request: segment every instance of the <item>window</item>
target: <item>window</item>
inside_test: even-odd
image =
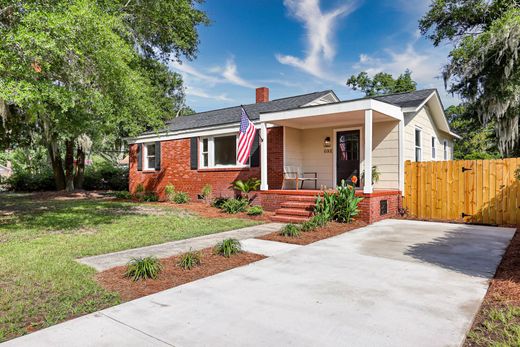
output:
[[[144,169],[147,170],[155,170],[155,165],[156,161],[155,154],[155,143],[151,143],[149,144],[145,144],[144,147]]]
[[[225,135],[223,136],[218,136],[201,138],[200,143],[200,166],[204,168],[219,167],[240,166],[237,162],[237,135]]]
[[[209,140],[208,138],[204,138],[201,142],[202,143],[201,154],[201,166],[204,167],[208,167],[209,165]]]
[[[214,162],[215,166],[227,166],[236,165],[236,154],[237,144],[236,135],[230,136],[214,137]]]
[[[416,162],[420,162],[422,160],[422,156],[421,137],[421,129],[417,128],[415,130],[415,160]]]
[[[443,144],[444,160],[448,160],[448,147],[446,139],[445,141],[444,139]]]
[[[432,154],[432,159],[435,159],[436,155],[436,149],[435,145],[436,141],[435,137],[433,137],[431,138]]]

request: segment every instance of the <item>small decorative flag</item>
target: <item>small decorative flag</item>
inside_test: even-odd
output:
[[[244,165],[248,163],[249,158],[254,138],[256,133],[256,129],[254,125],[250,120],[244,108],[241,106],[241,117],[239,138],[238,145],[238,149],[237,160],[240,164]]]

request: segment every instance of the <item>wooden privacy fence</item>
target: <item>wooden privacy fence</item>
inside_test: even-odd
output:
[[[403,206],[408,209],[408,214],[417,218],[460,221],[497,225],[515,225],[520,224],[520,181],[515,177],[515,172],[520,165],[520,158],[510,158],[501,160],[468,160],[425,162],[416,162],[406,161],[405,166],[405,195],[403,199]]]

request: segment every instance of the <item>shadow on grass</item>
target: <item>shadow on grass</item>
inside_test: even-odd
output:
[[[406,249],[405,254],[421,261],[436,265],[446,269],[472,276],[486,278],[492,278],[493,276],[512,235],[507,232],[500,232],[499,229],[486,231],[463,228],[458,228],[447,232],[442,236],[425,243],[414,244]]]
[[[139,216],[172,214],[176,212],[156,207],[133,203],[110,201],[99,199],[69,200],[32,200],[28,197],[22,198],[18,197],[2,196],[0,203],[0,229],[7,231],[14,231],[23,229],[68,231],[83,228],[94,227],[105,224],[111,224],[119,218],[127,216]]]

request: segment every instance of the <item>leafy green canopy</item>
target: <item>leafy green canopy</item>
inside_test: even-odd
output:
[[[460,106],[450,106],[445,111],[452,130],[458,134],[463,134],[462,139],[456,139],[454,147],[454,159],[463,159],[467,160],[484,159],[490,159],[499,158],[500,154],[497,148],[494,127],[492,122],[484,126],[476,116],[470,106],[458,105]]]
[[[520,78],[520,63],[519,59],[520,43],[520,2],[512,0],[435,0],[431,6],[429,11],[420,21],[421,32],[428,36],[436,46],[446,40],[455,46],[450,53],[448,62],[444,69],[444,78],[449,90],[457,94],[474,109],[476,115],[486,124],[494,122],[500,151],[504,153],[512,153],[519,144]]]
[[[31,147],[41,143],[48,150],[58,187],[63,187],[63,158],[68,189],[72,189],[74,149],[78,149],[77,160],[82,164],[87,142],[93,148],[105,147],[108,140],[120,148],[121,137],[137,135],[145,130],[162,128],[166,120],[178,114],[186,114],[181,76],[168,70],[166,63],[168,59],[195,58],[198,40],[197,25],[209,23],[206,15],[195,7],[198,1],[190,0],[145,0],[58,0],[38,1],[0,0],[0,110],[0,147]],[[81,170],[77,169],[76,178],[80,178]]]
[[[367,72],[360,72],[357,76],[353,75],[347,80],[346,84],[354,90],[362,90],[367,96],[371,96],[394,93],[407,92],[416,90],[416,82],[412,80],[411,76],[412,72],[410,70],[406,70],[403,74],[399,75],[395,80],[391,74],[382,72],[375,74],[373,78],[370,78]]]

